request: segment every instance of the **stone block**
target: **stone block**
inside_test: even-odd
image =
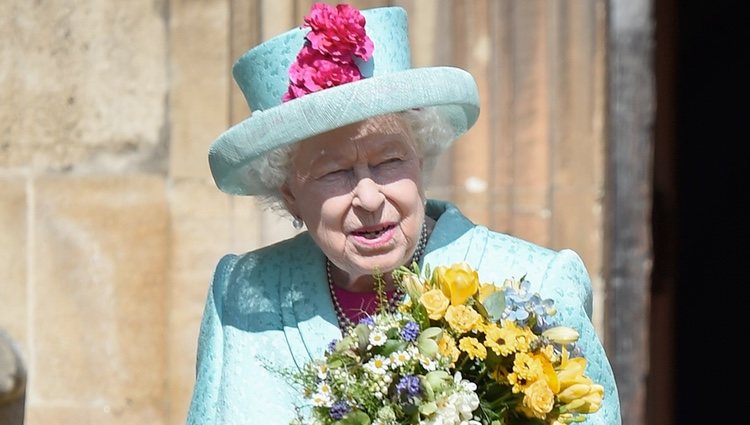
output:
[[[160,176],[138,175],[125,177],[107,176],[43,176],[35,181],[33,268],[35,272],[31,318],[33,355],[29,368],[33,372],[30,377],[28,398],[29,424],[66,423],[141,423],[158,424],[164,421],[166,374],[166,301],[169,230],[164,180]]]
[[[3,105],[14,105],[0,109],[0,166],[32,166],[39,169],[66,169],[82,166],[111,172],[113,168],[163,170],[163,131],[166,121],[165,99],[168,87],[165,60],[167,39],[164,0],[119,2],[88,0],[69,2],[30,2],[22,0],[11,0],[0,3],[0,90],[3,94]]]
[[[207,159],[208,146],[228,127],[230,116],[229,88],[232,83],[230,67],[234,58],[229,58],[229,1],[201,1],[169,0],[170,10],[170,51],[172,87],[169,100],[170,116],[170,140],[169,173],[175,179],[191,177],[205,178],[210,175]]]

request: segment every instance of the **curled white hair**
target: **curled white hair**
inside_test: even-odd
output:
[[[435,166],[439,155],[447,148],[456,137],[453,128],[436,108],[431,107],[405,111],[400,114],[409,126],[419,153],[423,161],[422,174],[423,182],[425,186],[429,184],[431,173]],[[289,175],[295,144],[290,144],[273,150],[253,160],[249,168],[250,172],[246,178],[261,181],[263,189],[257,196],[263,206],[273,210],[288,214],[280,188],[282,187]]]

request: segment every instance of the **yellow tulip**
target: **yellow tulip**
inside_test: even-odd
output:
[[[451,305],[462,305],[471,297],[478,292],[479,284],[479,276],[477,271],[473,269],[467,263],[464,262],[455,264],[448,268],[438,266],[435,271],[438,282],[445,295],[450,298]]]
[[[560,370],[558,373],[558,377],[562,390],[574,384],[590,382],[590,380],[583,375],[587,364],[585,358],[580,357],[569,359],[564,356],[560,366]]]
[[[589,383],[581,383],[570,386],[562,391],[558,396],[561,402],[565,403],[565,412],[588,413],[593,413],[599,410],[601,405],[604,393],[604,389],[601,385]]]

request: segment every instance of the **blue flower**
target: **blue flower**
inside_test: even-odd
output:
[[[346,414],[350,412],[351,409],[345,401],[337,401],[331,406],[329,414],[333,420],[339,420],[343,419]]]
[[[373,326],[374,324],[374,320],[373,318],[369,316],[365,316],[360,319],[358,323],[360,324],[364,324],[368,326]]]
[[[404,375],[399,381],[396,386],[396,391],[399,396],[404,397],[409,400],[410,400],[419,395],[420,395],[421,391],[420,381],[418,377],[413,375]]]
[[[404,326],[400,333],[403,340],[408,342],[415,341],[419,335],[420,331],[419,325],[413,321],[408,321]]]

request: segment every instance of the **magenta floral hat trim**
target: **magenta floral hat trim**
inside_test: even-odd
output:
[[[309,27],[309,31],[305,38],[306,42],[289,69],[289,88],[282,98],[284,102],[321,90],[362,79],[362,74],[355,62],[355,56],[365,62],[372,57],[374,46],[372,41],[367,35],[365,29],[366,20],[359,10],[347,4],[340,4],[335,7],[324,3],[314,3],[310,13],[305,17],[302,28]]]

